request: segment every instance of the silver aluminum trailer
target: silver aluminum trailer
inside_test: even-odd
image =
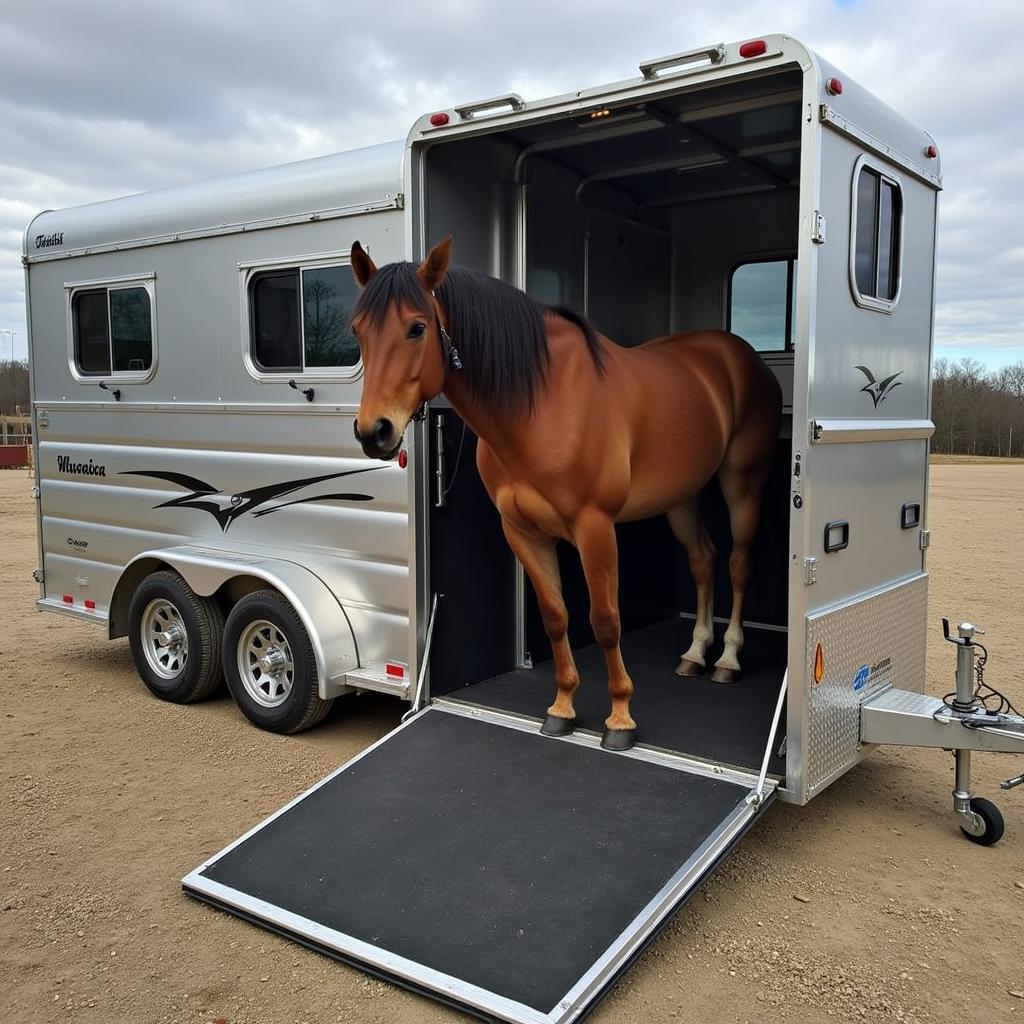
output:
[[[188,875],[186,891],[335,956],[494,1020],[555,1022],[579,1019],[774,798],[805,804],[880,741],[957,750],[955,808],[964,831],[982,843],[998,839],[1002,822],[969,792],[969,750],[1024,751],[1024,720],[986,713],[976,698],[973,627],[959,630],[957,698],[949,703],[925,695],[927,468],[939,156],[934,141],[791,37],[776,35],[649,60],[631,80],[533,102],[509,95],[439,111],[415,122],[407,140],[199,185],[39,215],[25,233],[39,505],[39,607],[105,623],[111,638],[129,634],[142,676],[167,699],[196,700],[218,682],[221,661],[239,705],[258,725],[289,732],[312,725],[336,696],[367,689],[395,693],[412,704],[402,727]],[[578,568],[565,552],[562,571],[582,676],[577,735],[555,741],[535,734],[552,688],[549,655],[527,581],[507,550],[473,465],[474,438],[441,398],[410,426],[402,464],[366,461],[352,438],[361,374],[345,321],[354,295],[344,264],[357,238],[379,263],[421,257],[448,232],[456,233],[456,261],[514,283],[544,302],[574,304],[621,345],[697,326],[731,328],[758,346],[783,387],[785,412],[750,599],[745,681],[730,688],[671,674],[694,602],[679,550],[660,521],[624,526],[619,532],[625,656],[637,686],[638,747],[620,755],[597,749],[604,699]],[[728,549],[728,531],[713,487],[706,498],[719,551]]]

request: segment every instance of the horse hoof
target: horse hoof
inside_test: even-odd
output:
[[[570,735],[574,730],[576,721],[575,718],[565,718],[549,714],[547,714],[541,728],[540,732],[544,735],[557,737]]]
[[[695,662],[682,657],[675,671],[678,676],[685,677],[695,677],[701,675],[705,671],[705,667]]]
[[[605,728],[601,743],[601,748],[612,751],[625,751],[630,749],[634,746],[636,739],[636,728],[623,729]]]
[[[739,671],[724,667],[716,667],[711,675],[711,681],[718,683],[729,684],[737,682],[741,676]]]

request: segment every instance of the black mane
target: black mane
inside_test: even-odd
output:
[[[579,327],[599,373],[603,368],[600,343],[592,326],[581,314],[564,307],[546,307],[505,282],[468,269],[450,266],[435,294],[445,316],[447,330],[464,366],[459,373],[473,397],[497,409],[509,411],[526,406],[532,410],[537,388],[544,382],[549,354],[543,319],[545,312],[552,312]],[[416,274],[417,264],[399,261],[380,268],[367,283],[353,310],[352,317],[365,316],[379,328],[393,302],[404,303],[429,317],[432,313],[429,297]]]

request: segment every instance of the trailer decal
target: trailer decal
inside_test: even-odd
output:
[[[879,405],[895,387],[901,386],[902,382],[895,380],[904,372],[901,370],[877,382],[871,370],[861,364],[854,367],[861,371],[867,379],[868,383],[859,390],[872,398],[876,410]]]
[[[282,503],[257,511],[261,506],[277,498],[317,483],[386,468],[382,466],[371,466],[366,468],[266,485],[230,495],[226,495],[211,484],[185,474],[167,471],[123,471],[121,475],[136,475],[158,479],[190,488],[190,492],[156,505],[154,509],[176,507],[199,509],[212,515],[225,533],[235,520],[250,512],[257,516],[265,515],[285,507],[306,502],[326,500],[372,501],[372,495],[356,493],[317,494]]]

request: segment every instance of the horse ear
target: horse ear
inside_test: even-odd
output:
[[[359,286],[364,287],[377,270],[377,268],[358,240],[353,243],[350,254],[350,260],[353,274]]]
[[[433,247],[417,270],[417,274],[426,289],[431,291],[441,284],[447,271],[450,261],[453,236],[450,235]]]

